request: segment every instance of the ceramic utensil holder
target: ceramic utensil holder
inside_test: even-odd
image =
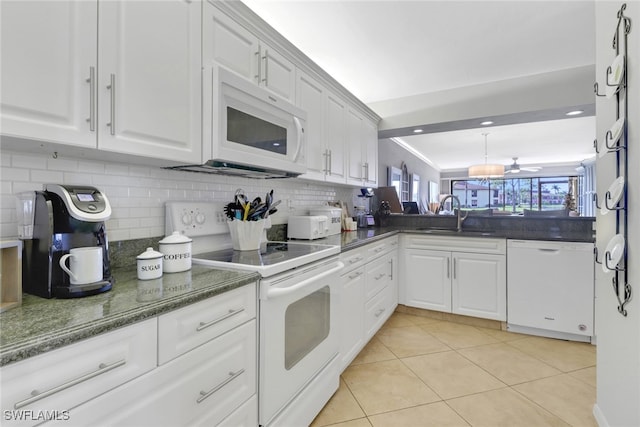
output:
[[[228,224],[230,231],[233,249],[242,251],[257,250],[260,248],[260,244],[265,222],[264,220],[252,221],[245,221],[233,220],[228,222]]]

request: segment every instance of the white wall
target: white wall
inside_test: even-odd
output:
[[[355,194],[360,192],[348,186],[332,186],[295,179],[260,180],[167,170],[154,167],[60,156],[54,159],[51,155],[13,152],[1,150],[0,220],[0,235],[3,239],[17,236],[17,228],[14,193],[23,191],[40,190],[43,183],[56,183],[95,186],[106,194],[113,208],[112,218],[106,222],[110,241],[115,241],[164,236],[164,204],[167,200],[232,201],[236,188],[243,188],[250,199],[259,196],[263,198],[267,191],[274,188],[274,200],[283,200],[272,220],[276,224],[287,223],[289,205],[293,209],[322,204],[327,201],[344,200],[352,209]]]
[[[611,283],[612,273],[605,275],[598,265],[596,269],[596,320],[597,350],[597,402],[593,412],[600,426],[618,426],[623,427],[640,426],[640,167],[640,93],[640,1],[627,1],[626,15],[632,19],[632,28],[629,37],[628,54],[629,116],[628,139],[629,143],[628,220],[629,227],[627,247],[629,270],[629,282],[632,286],[634,295],[627,307],[628,316],[624,317],[617,312],[617,302]],[[596,79],[603,89],[605,78],[605,70],[616,55],[612,47],[612,39],[617,21],[616,14],[624,2],[596,1]],[[597,192],[601,199],[616,175],[614,154],[610,153],[597,160]],[[615,101],[599,97],[596,104],[598,140],[602,139],[615,120]],[[597,246],[602,255],[609,239],[615,234],[615,215],[597,216]]]
[[[420,199],[428,203],[428,195],[429,181],[439,183],[440,179],[440,172],[411,153],[398,145],[390,139],[382,139],[378,141],[378,174],[380,186],[387,186],[387,168],[390,166],[400,168],[402,163],[406,163],[409,174],[418,174],[420,177]]]

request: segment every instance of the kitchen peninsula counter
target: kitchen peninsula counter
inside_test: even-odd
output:
[[[0,314],[0,367],[15,362],[121,327],[177,309],[257,281],[260,277],[258,273],[215,269],[194,264],[191,270],[179,273],[166,273],[159,279],[141,281],[137,279],[136,266],[113,269],[115,283],[112,290],[101,294],[81,298],[67,299],[47,299],[24,294],[22,305]]]

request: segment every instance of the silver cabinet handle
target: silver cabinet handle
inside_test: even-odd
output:
[[[263,81],[266,87],[268,84],[268,49],[265,49],[265,55],[263,56],[264,68],[264,76],[262,79],[262,83]]]
[[[220,317],[209,322],[200,322],[199,326],[196,329],[196,331],[201,331],[222,321],[242,312],[246,309],[245,308],[241,308],[239,309],[230,309],[227,314],[224,315]]]
[[[382,309],[377,310],[375,314],[374,315],[375,317],[379,317],[385,310],[385,308],[380,308]]]
[[[332,173],[332,152],[329,148],[328,153],[328,172],[330,176]]]
[[[117,368],[126,364],[126,360],[123,359],[110,364],[101,363],[96,371],[83,375],[70,381],[42,392],[35,390],[31,392],[32,397],[23,400],[14,404],[14,409],[19,409],[26,406],[64,390],[83,382],[96,377]]]
[[[453,278],[456,279],[456,260],[457,259],[453,258]]]
[[[452,277],[450,275],[450,263],[451,261],[448,257],[447,262],[447,278],[448,278]]]
[[[90,69],[90,73],[89,78],[85,80],[90,86],[90,114],[87,120],[89,124],[91,133],[95,131],[95,90],[96,92],[95,83],[95,67],[91,65]]]
[[[358,272],[360,271],[356,272],[355,273],[348,276],[349,279],[354,279],[362,275],[362,272]]]
[[[390,266],[390,274],[389,279],[392,280],[393,280],[393,259],[391,259],[389,260]]]
[[[229,372],[229,377],[221,383],[209,391],[208,392],[204,391],[200,391],[200,397],[196,400],[197,404],[202,402],[216,392],[243,373],[244,373],[245,369],[243,368],[236,372]]]
[[[257,70],[257,74],[254,75],[255,78],[257,83],[259,84],[261,79],[261,73],[260,54],[260,50],[257,50],[254,54],[256,65],[257,63],[256,72]]]
[[[115,120],[116,86],[116,81],[115,74],[110,74],[110,83],[107,87],[110,91],[110,99],[111,103],[110,108],[110,122],[106,125],[110,127],[110,131],[111,135],[115,135],[115,131],[116,125]]]
[[[379,280],[385,276],[387,274],[385,273],[381,273],[375,277],[375,280]]]
[[[349,263],[352,264],[360,261],[364,258],[360,257],[357,257],[349,259]]]

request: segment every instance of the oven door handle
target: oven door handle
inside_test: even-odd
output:
[[[303,288],[307,286],[312,282],[316,281],[333,274],[341,270],[344,266],[343,262],[338,262],[336,266],[320,274],[310,278],[302,281],[292,286],[280,288],[275,287],[269,289],[266,293],[266,299],[281,297],[298,291]]]

